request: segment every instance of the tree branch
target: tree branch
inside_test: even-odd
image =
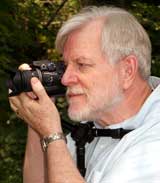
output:
[[[68,0],[64,0],[54,13],[52,15],[49,20],[45,26],[45,28],[48,28],[50,25],[54,20],[59,11],[60,11]]]

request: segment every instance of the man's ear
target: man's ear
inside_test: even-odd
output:
[[[121,72],[122,76],[121,74],[123,81],[123,89],[125,90],[129,88],[132,84],[133,83],[138,72],[138,61],[136,57],[137,56],[131,55],[130,55],[126,57],[122,60],[121,61]]]

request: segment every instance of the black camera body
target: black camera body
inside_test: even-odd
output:
[[[42,60],[38,61],[32,61],[34,62],[30,65],[31,69],[32,70],[24,70],[22,71],[18,70],[14,72],[12,71],[10,74],[10,78],[7,82],[7,85],[9,89],[9,96],[15,96],[21,93],[22,92],[28,92],[32,91],[32,87],[31,86],[30,81],[32,77],[36,77],[40,80],[46,91],[49,96],[61,96],[65,95],[66,88],[61,84],[61,79],[65,70],[65,67],[63,62],[61,61],[52,61],[54,62],[47,60]]]

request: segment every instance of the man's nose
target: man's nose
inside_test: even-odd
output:
[[[66,67],[66,69],[62,77],[61,82],[64,86],[70,86],[77,83],[78,80],[77,75],[77,74],[74,69],[73,66],[69,65]]]

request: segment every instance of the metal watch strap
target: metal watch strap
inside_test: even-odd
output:
[[[46,151],[48,146],[51,142],[53,142],[57,140],[61,140],[61,139],[66,141],[66,139],[65,135],[61,132],[57,132],[57,133],[52,134],[48,136],[46,136],[41,139],[41,143],[43,151]]]

